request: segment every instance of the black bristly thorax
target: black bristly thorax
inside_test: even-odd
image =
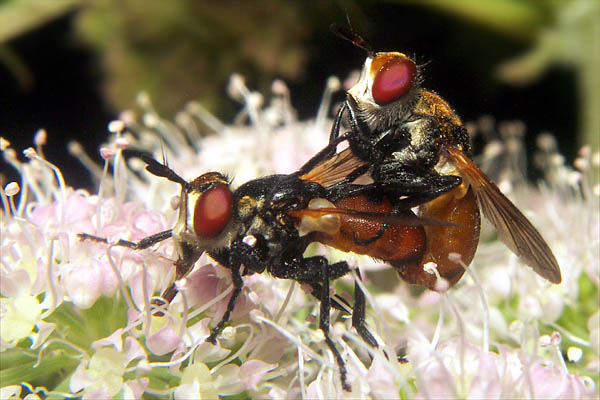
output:
[[[279,264],[286,254],[298,256],[297,245],[305,248],[307,244],[300,243],[300,237],[293,218],[286,211],[306,208],[311,199],[324,196],[325,192],[323,187],[313,182],[307,182],[295,177],[291,178],[287,175],[273,175],[250,181],[239,187],[234,193],[235,217],[241,224],[241,228],[237,235],[238,240],[242,241],[245,236],[253,236],[256,241],[255,248],[261,258],[265,261],[261,269],[268,268],[272,265]]]

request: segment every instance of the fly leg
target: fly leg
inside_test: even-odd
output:
[[[339,368],[342,386],[345,391],[351,391],[351,388],[347,381],[347,371],[345,363],[329,334],[330,322],[330,317],[331,303],[329,293],[329,265],[325,259],[321,264],[322,283],[323,287],[322,294],[320,301],[320,305],[319,326],[323,333],[327,345],[332,352]]]
[[[313,290],[311,294],[322,302],[323,298],[327,297],[330,303],[330,307],[347,312],[351,312],[352,316],[352,325],[356,330],[364,341],[372,347],[377,348],[378,344],[374,337],[368,328],[365,321],[366,303],[364,294],[358,283],[355,283],[354,300],[354,306],[353,308],[342,298],[338,296],[330,297],[328,287],[327,288],[315,281],[307,282]],[[348,273],[349,269],[347,263],[343,261],[328,266],[329,279],[336,279]],[[361,279],[360,273],[357,269],[358,278]],[[325,277],[320,278],[325,282]]]
[[[322,256],[316,256],[307,258],[294,258],[277,266],[272,266],[269,270],[273,276],[283,279],[290,279],[310,285],[313,289],[311,294],[320,301],[320,305],[319,326],[323,333],[327,345],[332,352],[337,363],[340,374],[343,389],[350,392],[350,386],[347,382],[347,370],[344,361],[329,334],[330,314],[332,303],[329,292],[330,288],[330,279],[335,279],[341,277],[349,272],[348,264],[344,261],[329,265],[328,260]],[[334,307],[340,306],[345,309],[340,301],[333,300]]]
[[[133,250],[139,250],[146,249],[157,243],[172,237],[172,230],[166,230],[147,237],[137,242],[138,243],[121,239],[114,245],[129,248]],[[179,256],[178,260],[174,263],[176,270],[175,280],[181,279],[189,272],[200,255],[188,246],[182,245],[183,254]],[[162,299],[156,299],[152,301],[152,304],[159,306],[170,303],[178,292],[175,283],[174,283],[161,294]],[[81,240],[89,240],[109,244],[108,239],[85,233],[80,233],[77,237]],[[161,311],[157,311],[154,315],[161,316],[165,314]]]
[[[232,281],[234,288],[233,292],[229,300],[226,310],[223,316],[216,326],[212,330],[210,336],[205,340],[216,345],[216,339],[220,334],[224,328],[225,324],[229,321],[231,314],[235,307],[236,302],[243,288],[242,270],[242,266],[247,270],[255,272],[262,272],[264,265],[256,249],[240,241],[234,241],[231,245],[230,250],[225,252],[219,252],[209,254],[225,267],[231,270],[232,277]]]
[[[365,321],[365,316],[366,302],[364,293],[357,282],[355,282],[354,300],[354,304],[352,316],[352,325],[356,330],[364,341],[376,349],[379,345],[368,328]],[[357,268],[358,279],[362,279]]]
[[[206,340],[206,341],[216,345],[216,337],[220,335],[226,323],[229,319],[232,312],[235,306],[237,299],[241,293],[243,286],[243,280],[240,271],[241,266],[238,261],[237,265],[233,264],[231,270],[234,289],[228,303],[227,308],[223,316],[219,322],[216,326],[211,332],[210,336]]]
[[[338,138],[342,120],[344,112],[348,109],[348,104],[345,100],[341,106],[334,120],[330,134],[329,142],[332,143]]]
[[[192,270],[195,263],[201,255],[202,253],[197,250],[192,246],[189,245],[181,241],[180,246],[181,253],[174,264],[175,268],[175,275],[174,282],[166,289],[163,292],[160,299],[155,299],[151,303],[159,307],[165,304],[170,304],[178,292],[177,286],[175,282],[183,278]],[[158,311],[153,314],[159,316],[165,315],[162,311]]]
[[[328,280],[324,274],[321,278],[323,282],[322,285],[317,282],[308,282],[313,289],[312,295],[321,301],[321,306],[323,303],[323,299],[327,298],[330,303],[329,310],[331,307],[348,312],[349,310],[349,304],[342,298],[335,295],[333,299],[329,296],[329,279],[336,279],[344,275],[349,272],[349,268],[346,262],[342,261],[328,266],[328,272],[329,278]],[[377,348],[378,344],[374,337],[368,328],[365,321],[366,301],[364,294],[358,283],[355,283],[354,300],[354,307],[350,309],[352,314],[352,325],[356,330],[364,341],[372,347]],[[357,269],[358,278],[361,279],[360,273]],[[317,257],[312,257],[310,260]],[[329,313],[326,317],[329,318]]]
[[[269,272],[274,276],[281,279],[290,279],[310,286],[312,290],[310,294],[319,300],[327,293],[323,291],[323,286],[318,282],[322,281],[320,267],[321,257],[316,256],[304,259],[295,259],[278,267],[270,268]],[[350,270],[347,263],[344,261],[329,265],[329,277],[333,280],[346,275]],[[350,314],[352,309],[351,305],[344,299],[335,294],[331,300],[332,307]],[[319,265],[318,270],[315,270],[314,265]]]
[[[331,306],[336,309],[340,311],[344,312],[348,314],[352,314],[352,305],[346,300],[337,294],[331,297]],[[315,298],[320,299],[322,295],[323,287],[319,283],[315,282],[309,282],[308,284],[312,289],[311,293]]]
[[[135,250],[140,250],[145,249],[150,247],[156,243],[160,242],[172,237],[172,229],[160,232],[142,239],[138,243],[120,239],[115,245],[129,248]],[[80,240],[90,240],[107,244],[110,244],[108,239],[85,233],[81,233],[77,235]]]

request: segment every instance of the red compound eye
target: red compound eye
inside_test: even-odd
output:
[[[412,86],[416,73],[416,67],[413,61],[408,58],[400,57],[386,62],[377,73],[373,82],[372,89],[372,95],[375,102],[380,105],[388,104],[398,99],[406,93]]]
[[[193,221],[193,227],[195,232],[199,237],[214,238],[220,234],[230,220],[232,213],[232,195],[228,186],[224,184],[217,184],[202,194],[197,200],[194,208]]]

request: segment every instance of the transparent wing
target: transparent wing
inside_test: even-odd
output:
[[[447,151],[456,162],[460,170],[469,180],[475,192],[480,207],[486,217],[497,230],[499,237],[509,248],[538,274],[553,283],[560,283],[562,278],[559,266],[551,250],[539,232],[508,198],[502,194],[496,185],[467,157],[459,150],[453,147],[448,147]]]

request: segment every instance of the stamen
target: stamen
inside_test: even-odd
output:
[[[175,282],[178,292],[181,296],[183,304],[183,314],[182,314],[180,326],[178,334],[179,337],[183,337],[188,319],[189,308],[185,291],[181,288],[185,287],[186,279],[187,278],[183,278]]]
[[[280,307],[273,320],[276,324],[279,321],[283,313],[287,307],[290,301],[297,283],[293,280],[287,293],[286,297],[284,301]]]
[[[467,394],[465,364],[466,340],[464,322],[456,305],[449,292],[445,292],[440,294],[447,302],[454,314],[456,319],[459,332],[459,341],[460,373],[461,389],[461,393]]]
[[[102,225],[102,213],[103,199],[105,194],[104,191],[105,188],[110,182],[108,175],[109,160],[114,156],[115,152],[111,149],[104,147],[103,146],[100,150],[101,157],[104,159],[104,166],[102,171],[102,175],[99,186],[98,191],[98,196],[99,200],[96,206],[95,220],[96,226],[96,232],[100,232]],[[115,184],[114,180],[112,184]]]
[[[59,300],[58,295],[59,289],[58,291],[57,283],[54,277],[53,270],[53,263],[54,243],[57,238],[55,236],[50,239],[50,244],[47,255],[46,266],[46,278],[50,291],[49,295],[50,296],[46,295],[43,302],[45,303],[47,299],[46,296],[50,297],[50,306],[41,316],[42,320],[48,316],[53,313],[57,306]]]
[[[191,345],[189,350],[182,356],[177,359],[167,362],[152,362],[148,363],[150,368],[156,368],[165,367],[169,368],[171,367],[180,365],[192,355],[195,351],[199,344],[203,342],[204,339],[200,339],[195,342]]]
[[[302,342],[300,338],[293,335],[282,327],[271,320],[266,318],[262,316],[256,315],[254,319],[269,325],[275,329],[298,347],[302,348],[305,353],[309,354],[311,358],[317,360],[320,364],[325,365],[330,368],[337,370],[337,365],[334,363],[326,360],[320,356]]]
[[[560,333],[555,331],[551,336],[551,343],[550,348],[555,360],[557,361],[559,366],[562,370],[564,374],[568,375],[569,373],[568,369],[565,362],[563,355],[560,349],[560,344],[562,340]]]
[[[282,116],[284,125],[290,126],[295,120],[295,112],[291,102],[290,92],[286,84],[280,79],[277,79],[272,82],[271,89],[273,94],[278,96],[282,99],[278,104],[277,110]],[[275,99],[271,101],[275,104]]]
[[[474,282],[480,297],[482,308],[484,316],[483,325],[483,352],[488,354],[489,350],[489,308],[483,287],[474,268],[473,267],[469,268],[467,266],[462,260],[461,255],[457,253],[449,253],[449,260],[460,264],[465,270],[470,275]]]
[[[211,130],[215,133],[223,132],[225,129],[225,125],[217,118],[199,103],[197,102],[191,102],[186,105],[186,111],[197,118]],[[190,139],[195,139],[199,141],[200,138],[190,136]],[[194,142],[194,140],[191,141]]]
[[[25,178],[21,175],[22,190],[20,194],[18,207],[17,214],[18,217],[22,217],[27,204],[28,199],[28,195],[29,185],[25,183]]]
[[[49,347],[52,343],[59,343],[64,345],[74,350],[79,353],[87,360],[91,359],[90,358],[89,354],[82,348],[68,341],[60,339],[52,339],[48,340],[41,346],[38,354],[36,359],[36,363],[31,368],[37,368],[40,364],[43,358],[42,356],[45,349]]]
[[[259,126],[260,119],[258,112],[263,102],[262,94],[254,93],[249,91],[245,84],[244,78],[238,74],[233,74],[230,79],[227,89],[228,93],[232,98],[241,102],[244,104],[244,108],[239,112],[235,119],[235,124],[241,124],[246,116],[247,114],[253,126]]]
[[[573,342],[583,347],[591,347],[591,343],[577,336],[569,331],[563,327],[560,326],[553,322],[552,322],[548,324],[551,327],[562,333],[568,340]]]
[[[315,130],[319,132],[323,130],[326,123],[329,112],[331,107],[331,103],[333,94],[341,89],[341,84],[340,79],[334,76],[330,76],[327,80],[326,86],[319,106],[315,120]]]
[[[176,114],[174,119],[176,125],[181,131],[185,136],[190,144],[194,146],[202,140],[202,136],[196,123],[190,114],[186,111],[181,111]]]
[[[4,213],[7,215],[10,215],[11,211],[11,207],[9,204],[8,198],[6,195],[4,188],[0,187],[0,195],[1,201],[2,199]]]
[[[60,169],[53,164],[44,159],[37,155],[35,150],[31,147],[24,150],[23,152],[26,157],[37,160],[45,166],[53,171],[56,177],[60,190],[60,198],[56,199],[60,202],[59,213],[59,219],[61,226],[64,222],[64,209],[66,198],[66,185]]]
[[[120,134],[124,131],[126,127],[125,123],[121,120],[114,120],[109,122],[108,127],[108,131],[112,133]]]
[[[439,343],[439,339],[441,335],[441,330],[443,325],[444,315],[444,311],[443,302],[440,302],[438,321],[432,338],[430,347],[432,351],[434,351]]]
[[[154,133],[157,134],[161,141],[166,142],[170,148],[177,149],[184,149],[188,147],[186,137],[177,126],[168,121],[161,119],[159,115],[149,109],[143,116],[143,121],[146,126],[152,128]]]
[[[128,309],[132,309],[136,310],[141,313],[142,311],[138,309],[136,305],[135,305],[130,297],[128,292],[126,288],[119,269],[114,262],[114,260],[111,253],[112,249],[116,244],[112,244],[108,246],[106,252],[109,263],[119,283],[120,290],[122,295],[128,306]]]
[[[233,284],[231,284],[222,292],[218,295],[214,297],[211,301],[205,303],[200,307],[198,308],[189,315],[189,319],[192,319],[217,303],[227,296],[232,292],[234,288]]]
[[[249,90],[247,88],[245,84],[245,80],[243,76],[239,74],[232,74],[229,80],[227,88],[227,93],[231,98],[240,102],[243,102],[244,98],[249,94]]]
[[[113,170],[114,184],[115,196],[117,199],[118,204],[122,204],[125,200],[126,195],[127,191],[128,181],[128,174],[124,159],[122,153],[122,148],[127,146],[126,142],[124,143],[118,139],[116,143],[115,143],[117,150],[116,154],[113,160]]]
[[[144,327],[144,334],[146,338],[150,337],[150,330],[152,315],[152,308],[150,298],[150,294],[147,289],[147,267],[145,263],[146,262],[142,262],[142,269],[143,273],[142,278],[142,287],[144,302],[144,310],[143,310],[145,322]]]
[[[241,354],[245,353],[250,346],[255,335],[255,328],[250,324],[241,324],[236,327],[236,331],[243,328],[248,328],[249,330],[248,338],[244,341],[241,347],[235,352],[228,357],[224,359],[215,366],[210,370],[211,374],[215,373],[223,366],[228,364],[232,361],[238,358]]]
[[[297,351],[298,369],[297,376],[298,376],[302,400],[307,398],[307,389],[306,384],[304,378],[304,356],[302,350],[300,346],[297,346]]]
[[[428,273],[436,275],[435,291],[442,293],[447,291],[450,287],[448,282],[446,279],[442,278],[437,269],[437,264],[434,262],[428,262],[423,265],[423,270]]]
[[[14,182],[9,182],[4,188],[2,192],[2,199],[6,212],[9,213],[9,210],[13,215],[17,215],[14,203],[14,196],[19,193],[20,189],[18,183]],[[7,196],[10,203],[10,208],[7,202]]]
[[[39,129],[34,136],[34,143],[36,147],[36,149],[41,158],[45,158],[42,148],[47,142],[47,133],[45,129]]]
[[[68,143],[68,150],[71,155],[79,160],[84,167],[91,173],[94,178],[100,181],[102,177],[102,168],[99,167],[98,164],[93,161],[85,151],[83,147],[79,142],[73,140]]]

